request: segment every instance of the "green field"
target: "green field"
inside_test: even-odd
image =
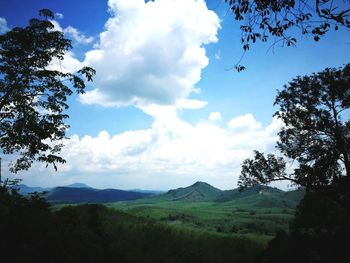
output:
[[[26,253],[13,253],[17,262],[34,261],[38,253],[46,258],[56,255],[52,262],[110,262],[116,259],[120,262],[167,262],[171,263],[200,262],[206,263],[219,262],[239,262],[246,263],[253,262],[263,255],[269,241],[281,230],[288,231],[288,225],[294,217],[295,208],[305,193],[302,189],[290,192],[285,192],[275,188],[260,186],[249,188],[242,192],[236,189],[227,191],[222,191],[202,182],[198,182],[188,187],[175,189],[162,194],[132,201],[98,204],[56,204],[52,206],[43,198],[38,195],[23,196],[2,191],[5,200],[0,221],[4,235],[2,246],[8,251],[12,251],[12,243]]]
[[[165,194],[139,200],[133,201],[110,203],[106,205],[111,208],[117,209],[138,217],[150,219],[170,225],[177,228],[198,231],[205,231],[222,235],[241,236],[265,242],[271,239],[280,230],[288,231],[289,222],[294,218],[295,207],[299,201],[302,195],[302,191],[284,192],[273,188],[253,189],[240,193],[235,190],[218,192],[214,189],[210,190],[208,185],[194,185],[189,187],[172,190]]]

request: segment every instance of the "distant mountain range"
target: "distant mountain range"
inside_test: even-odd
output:
[[[242,198],[248,198],[252,196],[268,196],[275,200],[279,200],[279,202],[283,202],[285,206],[294,207],[298,204],[303,197],[305,192],[303,188],[292,191],[283,191],[277,188],[261,185],[248,188],[242,192],[238,189],[228,190],[221,190],[210,185],[204,182],[197,182],[190,186],[170,190],[166,192],[135,189],[130,191],[115,189],[95,189],[83,183],[76,183],[65,186],[57,187],[53,188],[29,187],[23,184],[18,185],[20,194],[27,194],[33,192],[46,192],[44,195],[49,202],[54,203],[103,203],[112,202],[133,200],[145,198],[150,201],[187,201],[191,202],[202,201],[226,202]]]
[[[155,190],[151,190],[135,189],[130,189],[132,190],[128,190],[130,191],[142,193],[148,193],[154,195],[162,194],[166,192],[166,191]]]
[[[37,193],[49,191],[52,189],[50,188],[35,187],[31,187],[24,184],[21,184],[17,185],[17,186],[20,194],[25,195],[30,194],[28,193],[39,192]]]
[[[66,186],[63,187],[78,188],[93,188],[83,183],[74,183]]]
[[[45,188],[41,187],[34,187],[28,186],[24,184],[19,184],[18,187],[19,193],[23,194],[24,195],[31,193],[37,192],[38,193],[43,192],[47,192],[53,189],[54,188],[48,188],[50,187]],[[83,183],[74,183],[63,187],[78,188],[93,188]]]
[[[156,194],[152,191],[142,190],[134,191],[130,191],[115,189],[95,189],[85,184],[81,183],[74,183],[69,185],[51,188],[34,187],[30,187],[26,185],[22,184],[17,185],[21,194],[26,195],[35,192],[44,192],[44,196],[49,202],[54,203],[101,203],[132,200],[148,197]]]
[[[46,198],[49,202],[54,203],[101,203],[121,201],[133,200],[142,198],[150,196],[152,194],[113,189],[105,189],[101,190],[90,188],[85,188],[63,187],[56,187],[47,193]]]
[[[248,199],[253,197],[255,201],[256,197],[266,197],[261,200],[280,203],[287,207],[294,208],[298,204],[305,194],[305,190],[301,188],[293,191],[284,191],[277,188],[262,185],[251,187],[241,191],[237,188],[232,190],[221,190],[216,188],[205,182],[197,182],[189,187],[174,189],[162,194],[147,198],[150,201],[189,201],[193,202],[200,201],[227,202],[244,198]]]

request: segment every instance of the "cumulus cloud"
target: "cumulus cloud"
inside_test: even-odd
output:
[[[93,42],[94,40],[94,38],[90,36],[91,37],[89,37],[85,35],[77,29],[71,26],[65,27],[67,28],[62,28],[60,24],[55,20],[52,20],[51,22],[54,26],[55,30],[61,31],[62,32],[66,35],[71,38],[76,42],[80,44],[89,44]]]
[[[200,109],[206,106],[207,104],[207,102],[205,101],[190,99],[180,99],[176,101],[175,106],[178,109],[191,109],[195,110],[196,109]]]
[[[77,43],[84,44],[89,44],[93,42],[94,40],[94,38],[90,36],[91,37],[88,37],[86,36],[77,29],[71,26],[69,26],[63,30],[63,32],[74,39]]]
[[[105,23],[105,31],[100,34],[99,41],[94,48],[86,53],[85,59],[82,63],[69,51],[62,62],[53,62],[51,67],[72,73],[86,64],[98,70],[94,82],[95,88],[79,98],[83,104],[98,104],[109,107],[134,105],[155,119],[149,129],[128,131],[113,135],[103,130],[96,136],[83,136],[73,135],[70,139],[63,142],[65,146],[62,151],[62,156],[68,163],[59,166],[59,173],[50,177],[42,177],[49,172],[42,164],[36,163],[24,178],[32,185],[62,185],[80,181],[99,187],[164,189],[190,184],[197,180],[206,181],[224,189],[235,187],[239,175],[241,162],[252,154],[253,149],[269,152],[273,151],[274,146],[281,123],[275,118],[265,127],[250,114],[236,117],[223,124],[220,112],[211,112],[207,119],[191,124],[179,118],[179,112],[183,109],[200,109],[207,105],[206,101],[189,99],[190,94],[200,91],[196,86],[201,77],[201,71],[209,64],[203,45],[216,42],[216,35],[220,26],[218,16],[212,11],[208,10],[204,0],[158,0],[145,2],[144,0],[109,0],[108,4],[112,17]],[[88,38],[72,27],[62,28],[57,21],[53,21],[55,28],[87,43]]]
[[[245,115],[236,117],[229,121],[228,126],[231,131],[235,131],[248,130],[253,130],[260,129],[262,125],[261,124],[261,123],[256,120],[251,113]]]
[[[56,70],[66,73],[71,73],[75,72],[79,70],[83,67],[84,64],[78,60],[75,56],[73,52],[69,51],[65,53],[64,56],[63,60],[56,59],[51,61],[51,63],[47,69]]]
[[[78,59],[76,58],[75,54],[71,51],[67,51],[64,55],[62,60],[56,59],[52,61],[48,68],[48,69],[57,70],[66,73],[73,73],[79,70],[84,66],[86,66],[86,64]],[[80,43],[86,44],[91,42],[94,39],[91,37],[87,37],[79,32],[78,30],[70,26],[64,29],[61,26],[56,20],[51,20],[51,22],[54,26],[54,30],[60,31],[67,35],[71,36],[76,41]]]
[[[214,122],[220,122],[222,119],[221,113],[219,112],[211,112],[209,115],[208,120]]]
[[[194,85],[201,79],[201,70],[208,65],[208,59],[203,45],[217,41],[216,35],[219,28],[219,19],[215,12],[208,10],[204,0],[158,0],[146,2],[142,0],[109,0],[108,5],[112,16],[105,24],[106,30],[100,34],[100,39],[96,48],[86,53],[85,63],[96,69],[97,73],[94,82],[95,89],[81,96],[81,102],[87,104],[99,104],[105,106],[116,106],[133,105],[142,106],[150,104],[174,104],[180,99],[186,99],[191,93],[199,91]]]
[[[6,19],[2,17],[0,17],[0,34],[2,34],[8,31],[9,30]]]
[[[191,124],[180,119],[174,107],[153,105],[144,110],[155,118],[154,122],[149,129],[130,131],[112,135],[105,131],[101,131],[97,136],[85,136],[81,137],[74,135],[64,142],[65,146],[61,155],[67,160],[67,164],[60,166],[59,171],[64,175],[69,174],[67,183],[74,181],[92,182],[97,186],[102,181],[110,187],[132,188],[136,187],[166,189],[192,183],[196,180],[206,181],[224,189],[236,187],[241,164],[244,159],[250,157],[254,149],[267,152],[273,151],[277,137],[276,133],[281,128],[281,122],[275,118],[265,128],[250,114],[234,118],[222,127],[204,120],[195,124]],[[32,168],[31,173],[40,175],[40,168]],[[239,123],[239,129],[232,129],[233,124]],[[47,173],[47,169],[42,168],[42,173]],[[59,174],[53,178],[63,178]]]
[[[58,19],[63,19],[64,17],[65,16],[61,13],[57,13],[59,12],[55,13],[55,17]]]

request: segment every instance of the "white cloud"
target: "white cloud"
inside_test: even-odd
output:
[[[219,112],[211,112],[209,115],[208,120],[214,122],[220,122],[222,119],[221,113]]]
[[[260,127],[262,126],[260,122],[256,121],[256,120],[251,113],[231,119],[228,124],[230,130],[235,132],[243,130],[254,130],[262,128]]]
[[[253,149],[271,152],[277,139],[276,133],[282,125],[275,117],[269,125],[265,127],[250,114],[236,117],[223,125],[220,112],[211,112],[207,119],[191,124],[179,118],[178,113],[183,109],[200,109],[207,105],[206,101],[188,99],[191,93],[200,91],[196,86],[201,77],[201,70],[207,66],[208,60],[203,45],[217,41],[216,33],[220,26],[218,17],[214,12],[207,9],[204,0],[158,0],[145,2],[141,0],[109,0],[108,5],[113,16],[105,23],[106,30],[100,34],[100,39],[95,48],[87,53],[84,62],[80,62],[71,52],[66,53],[64,61],[53,61],[52,67],[67,72],[73,72],[88,64],[98,71],[94,81],[95,88],[79,98],[81,102],[87,104],[98,104],[109,107],[134,105],[155,119],[150,128],[141,130],[129,131],[113,135],[103,130],[96,136],[71,136],[70,140],[64,141],[65,146],[62,151],[62,156],[68,163],[59,166],[59,174],[53,173],[50,177],[42,175],[50,172],[41,164],[36,163],[25,175],[25,183],[32,185],[63,185],[80,181],[99,187],[166,189],[190,184],[197,180],[205,181],[223,189],[234,188],[239,175],[241,162],[252,154]],[[62,28],[57,21],[53,21],[56,29],[69,34],[77,41],[88,43],[93,41],[72,27]]]
[[[0,17],[0,34],[2,34],[8,31],[9,30],[6,19],[2,17]]]
[[[194,85],[201,79],[201,70],[209,64],[203,45],[217,41],[216,33],[219,28],[219,19],[213,11],[208,10],[204,0],[158,0],[145,2],[141,0],[109,0],[108,4],[112,16],[105,24],[106,30],[100,34],[100,39],[96,48],[86,53],[85,62],[97,70],[97,74],[94,80],[95,89],[81,96],[81,102],[87,104],[99,104],[105,106],[122,106],[131,104],[141,106],[152,104],[174,104],[180,99],[186,99],[191,93],[199,91]]]
[[[64,54],[64,59],[62,60],[57,59],[53,60],[48,68],[48,69],[62,71],[60,72],[68,73],[66,72],[72,73],[77,71],[82,68],[84,64],[81,62],[76,58],[75,57],[74,53],[70,51],[69,51]]]
[[[63,32],[63,29],[59,23],[55,20],[53,20],[49,21],[53,24],[54,28],[54,30],[56,30],[62,32]]]
[[[206,106],[208,103],[205,101],[190,99],[180,99],[176,101],[175,106],[178,109],[190,109],[194,110],[196,109],[200,109]]]
[[[65,16],[61,13],[57,13],[59,12],[55,13],[55,18],[59,19],[63,19],[64,17]]]
[[[94,40],[94,38],[92,37],[88,37],[86,36],[77,29],[71,26],[65,27],[67,28],[62,28],[60,24],[55,20],[51,20],[51,22],[54,26],[55,30],[61,31],[62,32],[66,35],[71,38],[75,41],[80,44],[89,44],[93,42]]]
[[[146,188],[168,189],[192,183],[197,180],[206,181],[216,186],[224,189],[236,187],[236,183],[240,172],[240,166],[243,160],[251,156],[254,149],[267,152],[273,151],[277,137],[276,133],[281,128],[281,122],[274,118],[269,126],[264,127],[251,123],[258,123],[251,114],[237,117],[228,122],[226,127],[220,127],[213,123],[209,123],[204,120],[192,125],[178,118],[176,107],[153,105],[145,108],[145,112],[153,116],[155,120],[149,129],[130,131],[112,135],[105,131],[100,132],[97,137],[87,136],[80,137],[75,135],[66,141],[61,155],[67,160],[67,164],[59,166],[59,174],[53,174],[50,178],[50,184],[65,184],[75,181],[82,181],[100,187],[133,188],[137,187]],[[48,169],[40,168],[45,166],[37,164],[30,170],[31,176],[27,174],[22,178],[28,179],[31,185],[42,184],[43,173],[48,174]],[[232,129],[232,123],[241,123],[240,129]]]
[[[52,61],[49,67],[48,68],[53,70],[57,70],[66,73],[73,73],[79,70],[84,66],[87,65],[83,62],[82,62],[76,58],[74,53],[71,51],[67,51],[64,55],[64,56],[63,60],[56,59]],[[70,26],[64,29],[61,26],[56,20],[52,20],[50,21],[54,26],[54,30],[56,30],[64,33],[68,35],[71,35],[71,37],[75,38],[76,41],[80,43],[86,44],[92,41],[94,39],[90,38],[87,38],[76,29]]]
[[[93,42],[94,40],[94,38],[90,36],[91,37],[88,37],[86,36],[77,29],[71,26],[68,26],[62,31],[66,34],[74,39],[77,43],[84,44],[89,44]]]

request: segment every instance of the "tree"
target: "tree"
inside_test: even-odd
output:
[[[349,184],[342,182],[335,185],[324,186],[316,191],[311,191],[307,192],[296,209],[295,217],[290,226],[289,233],[278,233],[275,238],[270,241],[266,250],[261,254],[256,262],[275,263],[283,261],[287,263],[302,262],[314,263],[329,262],[341,262],[348,257],[348,246],[346,241],[350,234],[350,197]]]
[[[348,249],[344,242],[350,233],[350,182],[349,177],[350,165],[349,161],[350,153],[350,123],[349,119],[350,97],[350,63],[342,68],[328,68],[321,72],[307,76],[295,78],[278,93],[275,102],[281,108],[274,114],[285,123],[279,134],[280,140],[276,144],[283,157],[278,157],[272,154],[265,155],[255,150],[254,159],[248,159],[243,162],[239,183],[242,188],[258,184],[267,184],[274,181],[287,180],[306,188],[305,196],[297,208],[295,218],[291,224],[289,234],[277,235],[269,244],[267,249],[258,260],[258,262],[302,262],[339,262],[347,255]],[[287,173],[286,164],[290,159],[294,165],[294,172]]]
[[[285,123],[279,134],[280,139],[277,143],[277,147],[285,158],[294,162],[295,168],[292,173],[286,174],[286,161],[282,158],[271,154],[266,157],[261,153],[256,151],[254,159],[248,159],[243,162],[239,185],[243,187],[261,183],[265,184],[279,180],[289,180],[298,185],[304,186],[311,190],[317,190],[324,186],[333,185],[348,181],[350,169],[350,123],[349,119],[350,97],[350,63],[342,68],[328,68],[321,72],[307,76],[295,78],[278,93],[275,103],[281,108],[274,114]]]
[[[62,61],[66,52],[72,48],[71,41],[65,38],[62,32],[55,30],[49,19],[55,19],[53,14],[50,10],[44,9],[39,12],[43,19],[34,18],[29,21],[29,25],[23,28],[17,27],[0,36],[0,146],[4,154],[18,154],[19,156],[10,169],[13,172],[29,168],[35,159],[48,164],[53,164],[56,170],[56,163],[62,163],[66,161],[58,155],[62,147],[59,141],[65,137],[65,132],[68,127],[63,121],[69,117],[63,112],[68,108],[67,97],[71,95],[74,88],[79,94],[84,92],[85,84],[83,76],[90,82],[96,71],[89,67],[85,67],[73,74],[50,68],[54,61]]]
[[[312,37],[314,41],[319,41],[321,37],[331,30],[336,30],[340,27],[350,28],[350,0],[312,0],[314,1],[305,0],[224,0],[228,3],[236,21],[241,21],[241,40],[244,52],[249,50],[251,44],[259,40],[266,43],[271,37],[273,40],[273,46],[278,43],[289,46],[295,45],[297,41],[297,31],[302,35]],[[239,71],[244,70],[244,66],[238,64],[234,67]]]

